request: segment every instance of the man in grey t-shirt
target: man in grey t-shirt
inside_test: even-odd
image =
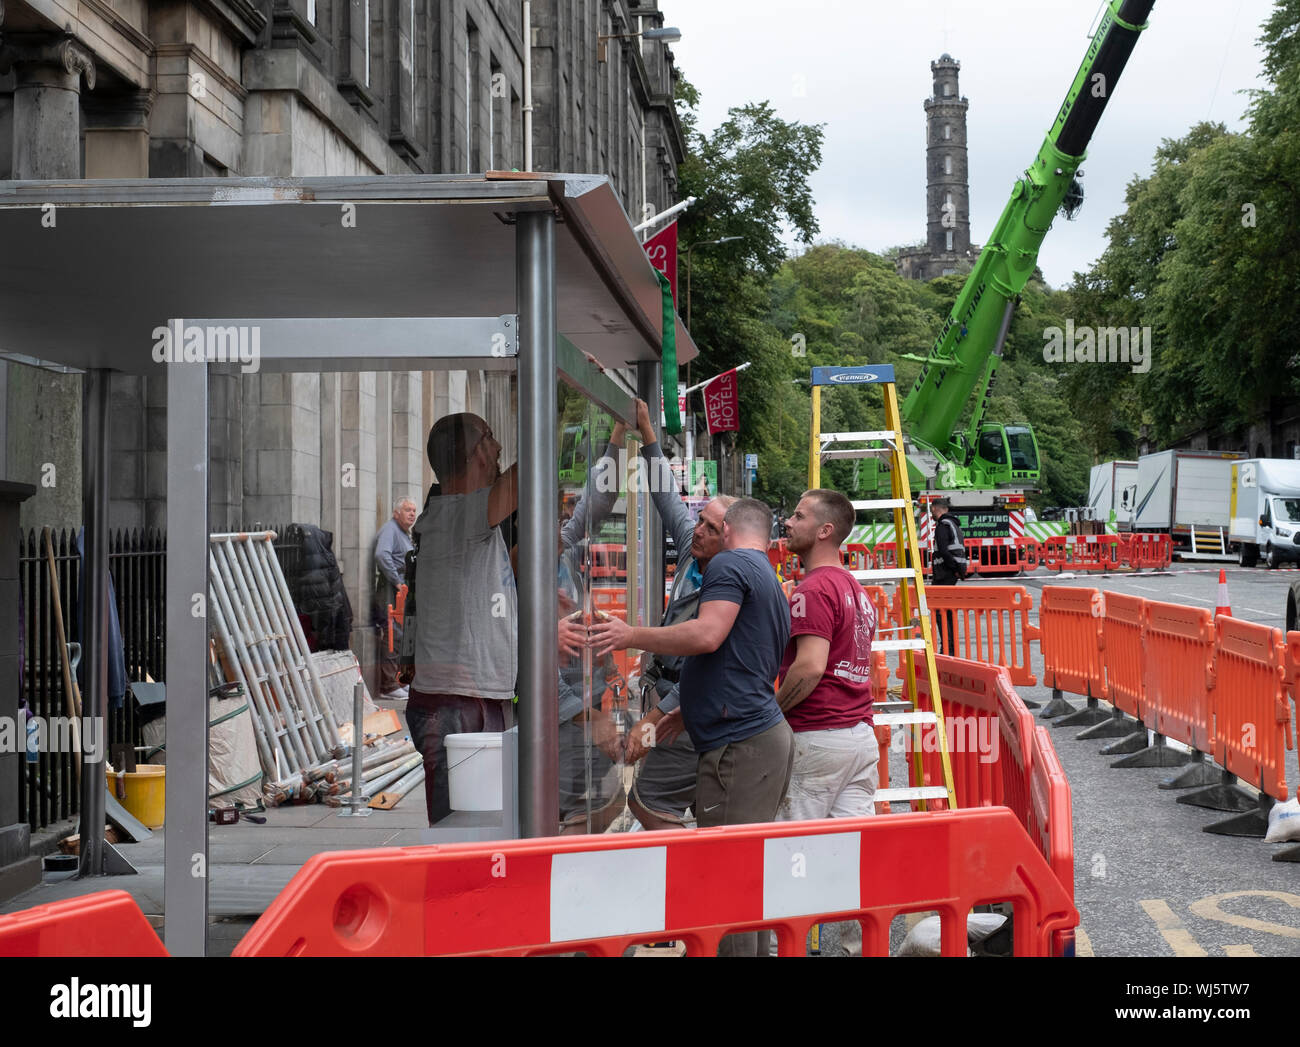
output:
[[[498,526],[516,510],[518,498],[517,466],[502,474],[499,464],[500,446],[484,419],[467,413],[443,417],[433,427],[428,438],[427,455],[441,485],[440,494],[431,495],[413,529],[418,539],[415,588],[417,599],[413,678],[406,713],[412,739],[424,758],[426,803],[431,827],[450,813],[449,781],[444,738],[450,734],[505,730],[512,725],[517,661],[518,610],[516,589],[508,552]]]

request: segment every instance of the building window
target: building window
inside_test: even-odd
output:
[[[946,248],[947,252],[952,252],[954,249],[954,235],[952,231],[948,231],[946,234]]]
[[[317,25],[317,9],[316,0],[307,0],[307,18],[312,25]]]
[[[945,199],[945,203],[950,210],[953,206],[953,202],[951,193],[947,193]]]
[[[951,125],[944,125],[944,131],[943,136],[945,140],[951,140]]]
[[[952,91],[952,83],[945,83],[943,87],[943,93],[944,97],[951,97],[953,92]]]
[[[947,154],[944,159],[945,169],[945,174],[950,175],[953,173],[952,156]]]

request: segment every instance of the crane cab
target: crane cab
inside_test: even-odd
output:
[[[1032,428],[1025,424],[1008,424],[986,423],[981,425],[979,438],[970,465],[978,486],[983,487],[1017,484],[1036,484],[1040,476],[1040,461],[1037,443]]]

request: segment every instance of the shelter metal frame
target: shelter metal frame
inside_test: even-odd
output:
[[[554,555],[557,376],[601,407],[634,425],[633,403],[624,390],[582,357],[589,353],[603,367],[635,367],[637,394],[654,404],[660,388],[661,293],[657,277],[605,177],[489,175],[481,176],[406,176],[379,178],[112,180],[64,183],[0,181],[0,239],[11,247],[0,260],[0,357],[87,373],[86,555],[93,574],[107,549],[108,469],[106,390],[109,370],[157,374],[147,334],[185,315],[210,317],[189,325],[258,326],[262,336],[260,366],[269,371],[372,371],[422,368],[517,369],[519,377],[519,607],[519,685],[521,696],[554,694],[558,670],[555,636]],[[165,362],[167,381],[167,686],[170,694],[164,900],[166,946],[173,955],[203,955],[207,929],[207,701],[182,700],[207,693],[208,623],[200,608],[208,591],[209,366]],[[520,701],[518,822],[525,837],[555,834],[558,773],[556,701]],[[660,523],[649,513],[640,589],[648,621],[657,617],[648,595],[661,589]],[[103,657],[107,610],[91,585],[87,637]],[[107,711],[106,674],[88,676],[87,713]],[[332,209],[352,210],[362,235],[342,239]],[[697,353],[679,317],[674,319],[680,363]],[[197,244],[186,268],[157,246]]]

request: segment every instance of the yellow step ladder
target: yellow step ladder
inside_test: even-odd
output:
[[[928,610],[893,365],[880,365],[865,367],[817,367],[812,370],[812,411],[809,468],[809,488],[819,488],[822,461],[877,456],[887,460],[891,473],[891,499],[851,501],[855,511],[892,509],[895,528],[895,548],[900,551],[900,561],[913,566],[852,571],[859,583],[892,582],[901,585],[902,637],[875,641],[872,651],[898,651],[905,667],[905,691],[910,710],[878,712],[874,717],[876,725],[911,726],[913,734],[914,781],[924,782],[922,755],[922,728],[933,723],[938,738],[944,785],[881,789],[875,794],[878,801],[917,801],[924,811],[929,800],[946,799],[950,810],[957,807]],[[822,434],[821,430],[821,391],[824,386],[853,386],[876,385],[882,388],[887,429],[881,431]],[[933,711],[917,710],[916,654],[923,652]],[[917,620],[913,616],[908,582],[915,584]],[[919,618],[920,638],[910,636]]]

